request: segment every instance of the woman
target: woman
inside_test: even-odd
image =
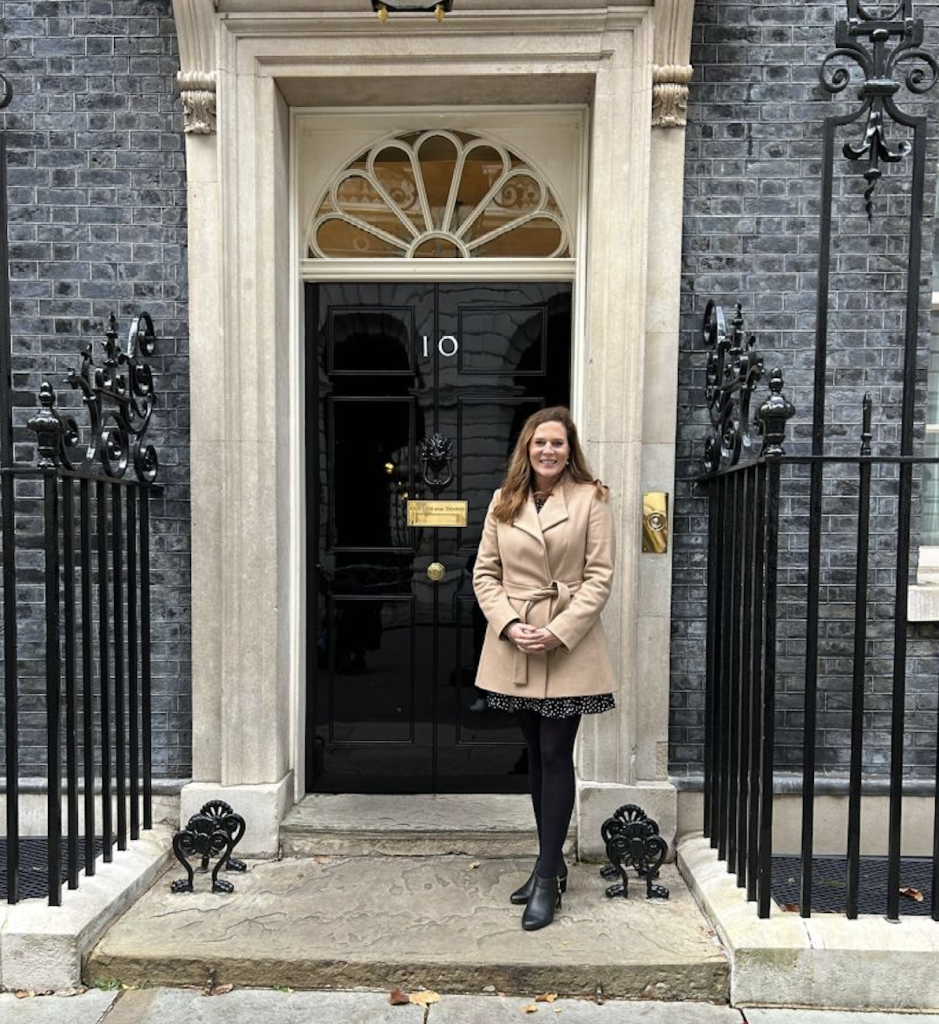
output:
[[[573,748],[581,716],[614,708],[614,676],[600,617],[611,590],[616,545],[607,489],[594,478],[579,443],[576,428],[566,407],[551,407],[531,415],[522,428],[502,484],[490,504],[474,570],[474,590],[488,624],[475,685],[487,692],[488,706],[516,713],[528,748],[532,799],[539,840],[539,858],[528,881],[510,897],[512,903],[526,905],[521,926],[530,931],[550,924],[566,890],[567,871],[562,852],[573,808],[575,791]]]

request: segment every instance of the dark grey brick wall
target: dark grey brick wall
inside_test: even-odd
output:
[[[132,316],[144,309],[153,317],[159,341],[153,364],[159,401],[149,436],[160,452],[162,492],[152,508],[153,755],[155,776],[188,777],[191,764],[188,429],[189,425],[184,138],[180,105],[173,80],[179,63],[171,0],[60,0],[12,2],[0,2],[3,62],[1,67],[16,95],[2,117],[8,140],[13,339],[19,458],[32,458],[29,436],[22,428],[31,412],[40,380],[48,378],[67,392],[63,379],[68,369],[80,366],[80,348],[92,341],[97,353],[107,315],[115,312],[123,339]],[[42,767],[42,700],[31,694],[40,684],[30,671],[28,644],[37,626],[26,606],[22,720],[23,774],[34,774]]]
[[[841,1],[699,0],[695,7],[692,83],[687,138],[682,303],[682,349],[679,372],[678,467],[675,494],[671,754],[673,773],[695,773],[702,770],[707,519],[703,496],[695,488],[707,421],[703,391],[706,354],[700,341],[700,324],[708,297],[730,309],[739,300],[769,366],[784,369],[787,394],[798,410],[787,451],[808,451],[811,423],[823,118],[859,108],[855,84],[835,99],[818,86],[818,68],[835,43],[834,24],[847,10]],[[843,142],[860,142],[866,118],[838,134],[834,189],[826,453],[858,453],[862,394],[874,395],[874,451],[887,454],[898,450],[902,373],[902,330],[907,272],[910,160],[892,166],[876,192],[873,224],[864,214],[862,169],[840,156]],[[839,772],[847,763],[855,549],[856,482],[845,470],[830,471],[825,486],[818,755],[822,770]],[[801,739],[805,650],[805,551],[807,544],[807,476],[802,469],[786,471],[782,515],[777,765],[795,769],[802,763]],[[885,470],[877,478],[872,564],[872,617],[867,678],[865,760],[869,772],[880,772],[887,765],[894,584],[890,567],[895,554],[895,474]],[[935,763],[937,648],[935,628],[914,630],[907,667],[907,770],[914,775],[931,775]],[[926,239],[923,265],[918,430],[922,436],[932,239],[938,94],[919,99],[901,90],[900,107],[930,114]],[[927,49],[939,49],[939,9],[934,2],[918,2],[914,12],[927,22]],[[891,142],[905,138],[904,129],[889,125]]]

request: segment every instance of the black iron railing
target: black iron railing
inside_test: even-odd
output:
[[[802,812],[798,912],[812,915],[816,836],[813,807],[820,773],[815,754],[823,746],[818,711],[821,693],[837,691],[846,702],[850,736],[848,768],[839,774],[847,797],[844,911],[850,919],[858,916],[862,895],[893,920],[899,918],[902,893],[901,809],[904,790],[904,753],[909,721],[905,702],[896,700],[896,650],[901,650],[900,683],[906,674],[907,580],[897,581],[897,567],[908,565],[905,535],[895,527],[910,502],[914,467],[939,464],[936,458],[872,454],[872,399],[864,396],[857,456],[789,455],[783,449],[785,424],[795,411],[784,395],[780,371],[771,373],[769,396],[755,413],[763,440],[757,453],[742,413],[763,370],[752,339],[744,340],[740,308],[728,326],[720,306],[708,306],[704,332],[712,346],[708,372],[709,396],[714,427],[705,458],[707,473],[698,480],[707,494],[709,519],[704,817],[706,835],[763,917],[770,915],[774,884],[774,795],[778,776],[794,769],[779,762],[779,693],[801,694],[804,712],[799,737],[788,742],[800,752]],[[890,808],[883,889],[879,897],[859,891],[862,872],[862,799],[865,783],[865,751],[873,746],[864,721],[871,712],[868,682],[877,676],[890,686],[889,748],[882,750]],[[931,874],[932,917],[939,921],[939,843],[936,839]],[[821,569],[823,553],[836,549],[842,557],[836,583]],[[783,623],[800,653],[780,664],[784,641],[777,633]],[[825,594],[837,590],[838,617],[833,618]],[[806,545],[782,547],[779,541],[808,536]],[[835,654],[837,673],[824,669]],[[892,673],[883,667],[892,650]]]
[[[23,893],[20,870],[23,842],[34,837],[21,835],[22,776],[32,777],[44,761],[46,800],[46,892],[51,905],[60,904],[63,880],[76,889],[81,871],[93,876],[97,855],[107,862],[152,823],[150,631],[150,502],[158,467],[155,450],[144,442],[154,403],[152,374],[146,360],[153,352],[154,334],[150,316],[143,314],[132,322],[126,352],[118,342],[114,317],[107,324],[103,365],[95,366],[90,345],[84,350],[82,367],[65,380],[79,394],[90,419],[90,439],[79,455],[81,432],[75,420],[56,409],[57,397],[49,382],[41,385],[39,410],[29,421],[39,455],[39,466],[17,465],[9,458],[0,469],[3,555],[4,753],[6,811],[5,894],[8,903],[36,893],[34,885]],[[24,749],[21,733],[27,730],[31,741]],[[41,737],[36,718],[44,721]]]
[[[824,120],[811,453],[789,456],[782,448],[784,425],[794,411],[782,396],[782,376],[775,370],[757,417],[764,437],[758,454],[749,436],[750,400],[763,368],[752,339],[744,337],[739,305],[730,325],[712,302],[705,316],[705,337],[711,348],[706,386],[713,430],[705,448],[703,485],[709,502],[707,722],[705,788],[705,831],[765,917],[772,900],[774,775],[777,766],[777,699],[801,696],[798,743],[802,805],[799,908],[804,917],[812,914],[816,795],[819,775],[820,694],[839,687],[848,707],[850,747],[846,776],[848,798],[845,913],[858,915],[864,751],[873,741],[864,719],[871,711],[866,685],[875,679],[889,690],[889,740],[878,753],[877,771],[888,770],[889,813],[883,910],[892,921],[899,917],[901,894],[901,832],[907,736],[908,593],[916,467],[939,461],[917,456],[914,449],[927,117],[902,111],[894,98],[903,86],[913,95],[930,91],[939,76],[939,62],[923,48],[924,24],[913,16],[913,0],[899,0],[871,11],[859,0],[846,0],[848,18],[836,25],[836,48],[821,62],[820,84],[831,95],[842,93],[860,68],[859,106]],[[836,135],[863,123],[857,141],[845,141],[840,155],[863,168],[865,209],[872,222],[886,165],[908,167],[905,290],[901,347],[902,401],[898,450],[872,455],[872,401],[867,395],[859,415],[860,445],[851,455],[830,454],[827,433],[829,296],[833,255],[832,228],[839,215],[834,197]],[[939,921],[939,813],[933,857],[932,916]],[[837,548],[838,572],[822,562],[826,544]],[[798,636],[776,637],[781,624],[790,630],[799,623]],[[779,608],[781,577],[785,588],[786,613]],[[845,564],[845,549],[853,545],[854,566]]]

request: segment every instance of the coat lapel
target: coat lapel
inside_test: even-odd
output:
[[[542,525],[539,521],[539,515],[530,494],[514,522],[514,526],[533,537],[539,544],[544,545],[544,540],[542,534]]]
[[[545,504],[539,516],[540,527],[542,532],[546,532],[553,527],[567,520],[569,516],[563,485],[555,489]],[[533,502],[529,504],[534,508]]]

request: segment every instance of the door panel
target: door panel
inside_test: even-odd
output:
[[[512,717],[486,709],[473,680],[486,624],[472,592],[472,568],[486,510],[522,423],[537,408],[569,401],[571,318],[571,287],[567,284],[364,284],[306,285],[307,363],[307,446],[309,566],[307,778],[310,790],[330,792],[522,792],[527,784],[521,739]],[[407,526],[407,502],[415,499],[468,501],[466,528]],[[437,432],[453,442],[449,466],[432,471],[421,462],[420,442]],[[434,561],[444,568],[444,577],[434,582],[426,571]]]

